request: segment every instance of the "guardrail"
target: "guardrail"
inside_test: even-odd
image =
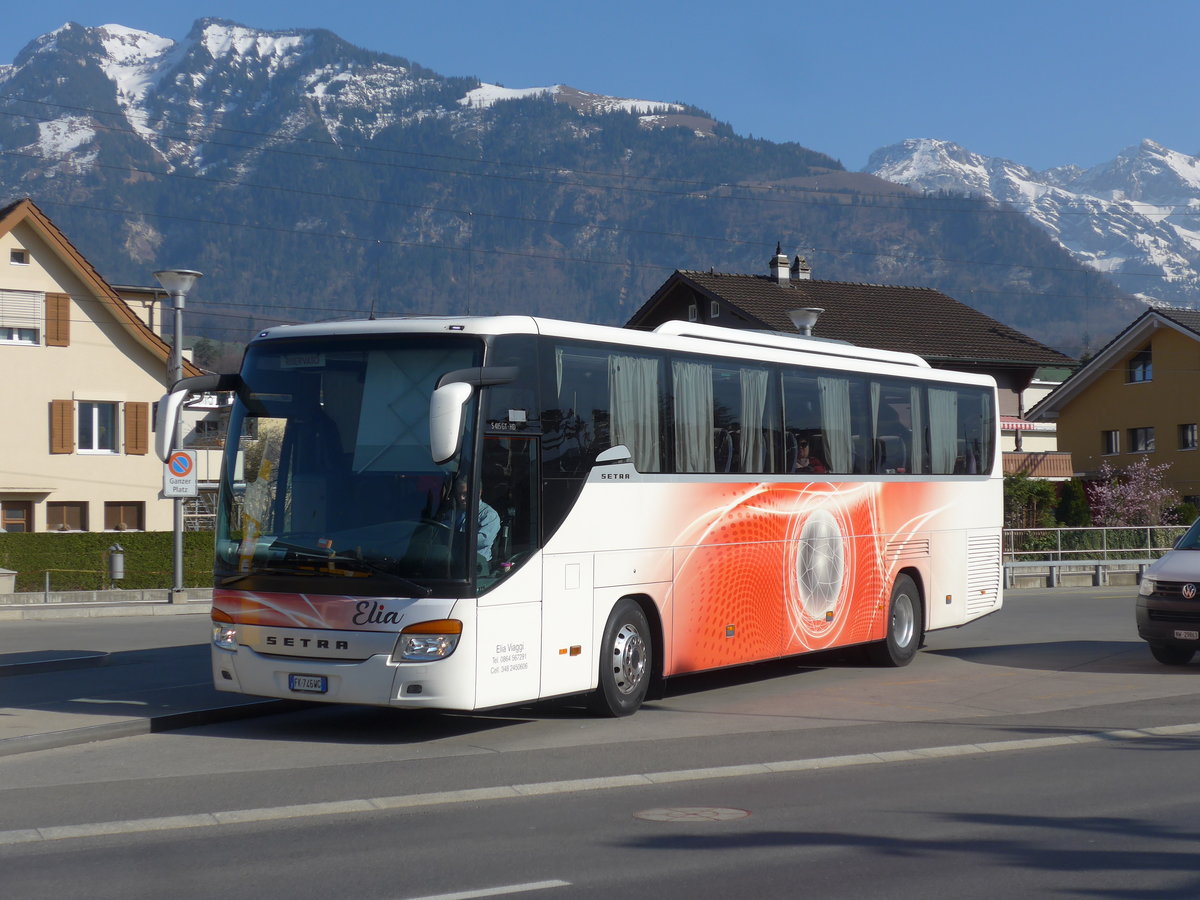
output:
[[[1153,560],[1139,559],[1112,559],[1099,561],[1092,560],[1004,562],[1005,589],[1020,587],[1107,586],[1118,584],[1138,585]]]
[[[1146,526],[1142,527],[1041,528],[1033,529],[1005,529],[1003,533],[1003,553],[1005,562],[1038,561],[1045,562],[1122,560],[1139,557],[1151,561],[1163,555],[1187,529],[1187,526]]]
[[[1003,534],[1003,569],[1006,588],[1040,586],[1049,587],[1089,585],[1102,586],[1117,584],[1137,585],[1151,563],[1172,548],[1177,539],[1187,530],[1187,526],[1145,526],[1141,527],[1119,527],[1006,529]]]

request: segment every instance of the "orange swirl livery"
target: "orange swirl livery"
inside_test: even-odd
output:
[[[950,486],[923,483],[809,483],[703,486],[712,511],[684,528],[678,541],[675,581],[668,603],[674,647],[669,673],[682,673],[878,640],[883,636],[888,597],[898,564],[889,562],[885,547],[916,535],[949,511]]]

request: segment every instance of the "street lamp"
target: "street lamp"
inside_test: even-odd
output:
[[[173,315],[173,338],[170,357],[168,362],[167,385],[168,390],[183,377],[182,345],[183,341],[182,314],[187,294],[202,274],[195,270],[174,269],[156,271],[154,275],[161,285],[171,295]],[[183,512],[184,498],[178,496],[174,499],[173,520],[173,583],[171,595],[171,603],[184,602],[186,598],[183,582]],[[180,441],[181,410],[176,412],[176,420],[173,425],[174,443]]]

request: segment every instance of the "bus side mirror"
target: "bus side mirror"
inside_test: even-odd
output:
[[[474,389],[490,385],[510,383],[518,377],[518,368],[489,366],[453,370],[442,375],[430,398],[430,443],[431,455],[435,464],[440,465],[450,461],[459,453],[465,423],[464,410],[466,403],[471,399]]]
[[[155,452],[162,462],[166,462],[175,438],[175,428],[177,420],[178,411],[189,394],[187,390],[180,388],[162,396],[157,406],[155,426]]]
[[[163,395],[158,404],[155,421],[155,453],[165,463],[175,441],[175,431],[179,409],[191,395],[209,392],[238,391],[242,383],[239,374],[211,374],[184,378],[176,382],[168,394]]]
[[[459,452],[464,426],[464,410],[473,393],[472,385],[459,381],[453,381],[441,385],[434,390],[430,399],[430,411],[429,426],[431,455],[435,464],[441,465],[453,459]]]

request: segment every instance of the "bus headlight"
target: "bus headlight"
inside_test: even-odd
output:
[[[237,626],[219,622],[214,622],[212,640],[214,645],[223,649],[230,650],[234,650],[238,648],[237,631]]]
[[[462,628],[462,621],[445,619],[423,622],[407,626],[401,632],[392,656],[392,662],[419,662],[434,661],[446,658],[454,652],[461,636]]]
[[[212,641],[215,646],[228,650],[236,650],[238,646],[237,633],[237,626],[234,622],[232,616],[222,610],[214,609],[211,614],[212,620]]]
[[[1143,577],[1140,582],[1139,587],[1139,594],[1142,596],[1149,596],[1153,594],[1155,590],[1155,582],[1153,578],[1147,577]]]

